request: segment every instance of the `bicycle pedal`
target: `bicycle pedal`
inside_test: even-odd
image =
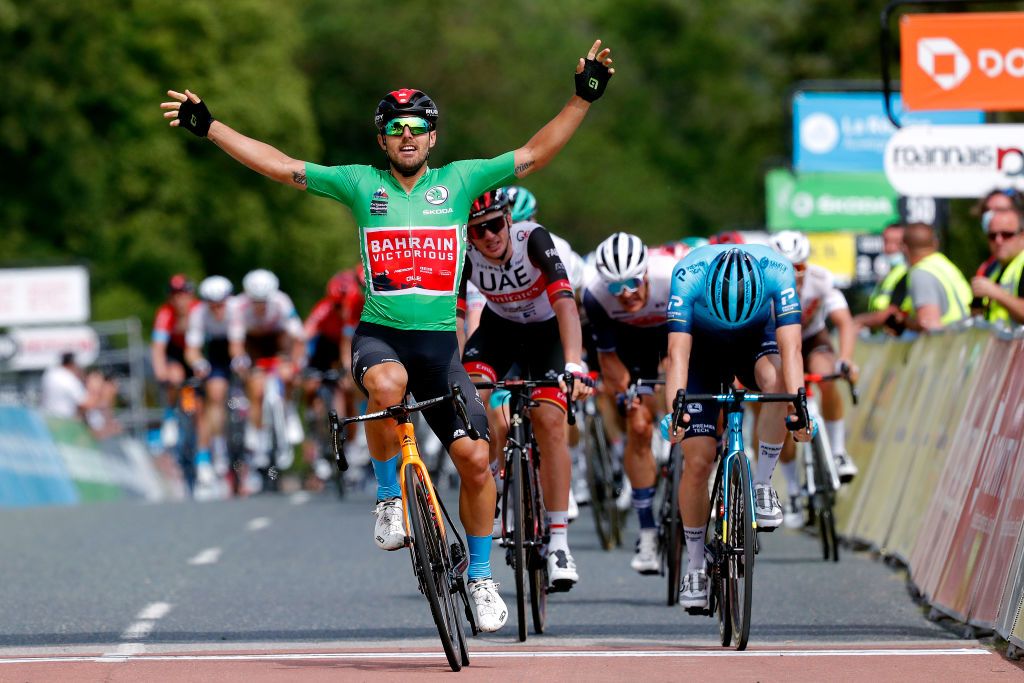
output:
[[[778,527],[766,527],[758,524],[757,529],[758,534],[765,533],[771,533],[775,531]]]
[[[569,592],[576,582],[562,579],[564,580],[556,580],[544,590],[547,594],[562,593]]]
[[[405,536],[403,539],[403,546],[401,547],[411,547],[412,545],[413,540],[411,536]]]
[[[709,610],[705,607],[685,607],[686,612],[690,615],[697,616],[710,616],[711,614]]]

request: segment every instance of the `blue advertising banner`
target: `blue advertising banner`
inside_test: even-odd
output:
[[[884,170],[884,149],[895,129],[885,114],[882,92],[808,92],[800,91],[793,96],[793,167],[798,172],[875,172]],[[904,125],[941,124],[984,124],[984,111],[932,111],[904,112],[900,95],[893,95],[893,110],[898,120]]]
[[[38,414],[25,408],[0,406],[0,508],[36,505],[73,504],[78,502],[79,496],[46,425]]]

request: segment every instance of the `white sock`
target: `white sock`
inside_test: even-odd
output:
[[[828,421],[824,422],[826,432],[828,435],[833,454],[846,453],[845,442],[845,421],[841,419],[840,420]]]
[[[705,565],[704,551],[705,551],[705,527],[688,527],[684,526],[684,535],[687,553],[687,572],[699,571],[704,569]]]
[[[780,456],[784,444],[770,444],[760,440],[759,445],[759,454],[757,462],[755,477],[755,484],[769,484],[777,462]]]
[[[782,462],[781,465],[787,484],[788,495],[792,498],[799,495],[801,489],[798,472],[797,462],[795,458],[788,462]]]
[[[548,511],[546,514],[546,520],[548,524],[550,536],[548,544],[548,552],[552,553],[558,550],[562,550],[568,554],[569,550],[567,541],[568,511]]]

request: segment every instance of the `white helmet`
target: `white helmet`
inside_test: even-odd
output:
[[[243,288],[245,293],[251,300],[259,302],[268,300],[279,288],[279,279],[271,272],[264,269],[257,269],[247,273],[243,279]]]
[[[620,281],[635,277],[641,277],[646,273],[647,263],[647,248],[639,237],[622,232],[617,232],[601,243],[595,251],[596,256],[595,265],[600,276],[607,281]]]
[[[788,259],[792,264],[802,264],[808,260],[810,253],[810,242],[806,235],[798,231],[787,230],[774,234],[770,239],[770,243],[772,248],[781,255]]]
[[[206,277],[199,285],[199,294],[202,299],[208,302],[217,303],[225,301],[233,292],[233,285],[227,278],[219,275]]]

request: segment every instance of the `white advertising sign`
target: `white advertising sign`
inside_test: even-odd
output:
[[[20,325],[87,322],[90,316],[89,279],[87,268],[79,266],[68,267],[9,269],[0,269],[0,327]]]
[[[100,348],[98,336],[92,328],[85,326],[68,326],[66,327],[40,327],[13,329],[6,334],[0,336],[0,362],[6,360],[8,369],[15,370],[38,370],[47,368],[58,364],[62,354],[69,352],[74,353],[76,361],[80,366],[85,367],[96,361]]]
[[[1024,125],[1006,124],[984,124],[980,125],[958,125],[910,126],[899,129],[890,139],[885,150],[884,165],[886,176],[896,191],[903,195],[954,198],[979,197],[994,189],[1024,189]]]

